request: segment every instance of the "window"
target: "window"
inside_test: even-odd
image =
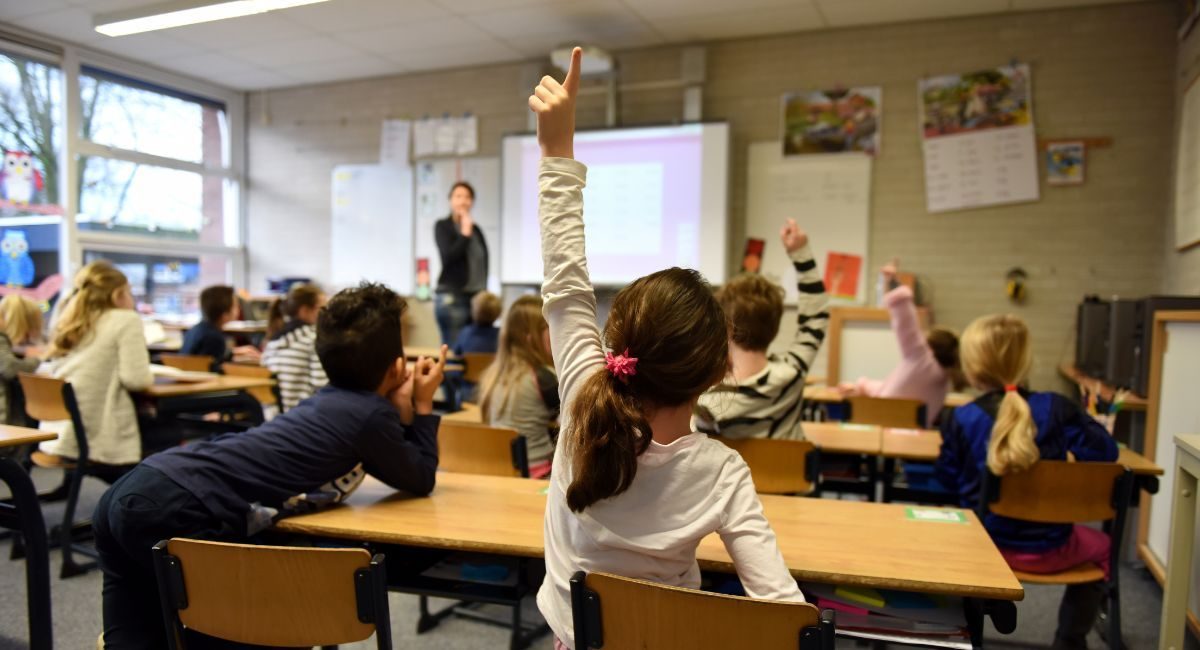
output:
[[[199,293],[205,286],[228,283],[231,273],[229,257],[222,255],[171,255],[85,250],[83,260],[85,264],[99,260],[107,260],[123,272],[129,281],[138,310],[172,320],[187,320],[199,313]]]
[[[80,230],[175,239],[214,245],[238,245],[237,184],[230,171],[229,129],[224,104],[85,66],[79,78],[81,117],[79,132],[83,140],[78,157],[81,182],[77,223]]]
[[[14,287],[33,288],[60,271],[61,189],[63,175],[60,164],[63,141],[62,70],[55,64],[0,50],[0,148],[3,152],[3,166],[0,178],[0,284],[7,291]],[[29,293],[44,300],[50,297]]]

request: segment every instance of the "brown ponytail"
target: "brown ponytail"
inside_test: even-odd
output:
[[[285,296],[277,298],[271,303],[268,319],[266,335],[268,340],[273,340],[283,328],[287,319],[295,318],[301,308],[317,306],[320,302],[323,293],[320,288],[313,284],[299,283],[291,286]]]
[[[1036,444],[1036,427],[1027,401],[1016,388],[1026,377],[1033,362],[1027,325],[1019,318],[1011,315],[996,315],[975,319],[964,332],[961,343],[961,354],[963,369],[971,383],[984,390],[1005,390],[990,437],[988,446],[987,465],[992,473],[998,475],[1025,471],[1040,459],[1040,451]]]
[[[637,458],[650,446],[652,435],[649,419],[655,408],[668,408],[688,404],[721,379],[728,368],[728,322],[708,283],[696,271],[672,268],[643,277],[620,291],[615,298],[602,336],[610,349],[637,358],[636,374],[620,379],[601,366],[579,386],[568,407],[570,430],[566,433],[574,478],[567,491],[567,505],[577,513],[606,498],[617,496],[629,488],[637,473]]]
[[[282,329],[285,323],[283,311],[283,304],[284,298],[278,297],[271,302],[269,310],[267,322],[266,333],[267,340],[273,340]]]

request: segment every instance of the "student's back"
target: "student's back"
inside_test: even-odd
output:
[[[485,290],[475,295],[471,301],[471,314],[472,322],[461,329],[452,349],[458,355],[469,353],[484,353],[493,354],[497,352],[500,331],[494,324],[501,314],[501,305],[499,297]]]
[[[262,355],[261,364],[276,375],[284,409],[291,409],[329,382],[315,349],[316,337],[316,320],[325,301],[324,294],[313,285],[300,284],[292,286],[285,297],[278,299],[272,304],[268,327],[268,342]]]

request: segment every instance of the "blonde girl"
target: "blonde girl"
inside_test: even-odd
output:
[[[24,348],[28,345],[35,345],[40,341],[42,324],[41,311],[37,304],[31,300],[17,294],[9,294],[0,301],[0,422],[11,423],[24,423],[23,414],[18,412],[10,405],[9,385],[15,381],[19,372],[34,372],[40,364],[35,348],[30,347],[27,354]]]
[[[562,431],[554,459],[545,518],[546,577],[537,596],[538,606],[556,636],[558,648],[575,646],[569,582],[574,571],[604,571],[681,587],[698,588],[701,580],[695,552],[700,540],[714,532],[720,534],[748,596],[802,602],[803,597],[788,570],[763,511],[746,464],[734,450],[691,429],[691,416],[701,394],[721,380],[728,370],[728,322],[709,285],[693,270],[672,268],[636,280],[616,295],[602,333],[597,326],[597,302],[587,269],[582,209],[586,167],[573,159],[574,108],[582,50],[576,48],[564,83],[545,76],[528,103],[537,115],[539,143],[541,147],[539,212],[545,275],[541,293],[563,402]]]
[[[43,343],[44,335],[43,329],[44,325],[43,312],[41,306],[33,300],[19,294],[7,294],[0,302],[0,318],[3,322],[3,333],[7,335],[15,350],[23,354],[26,348],[37,348]]]
[[[97,261],[83,267],[75,276],[71,295],[66,298],[52,334],[49,353],[52,374],[70,383],[74,390],[88,438],[90,461],[104,465],[125,466],[137,463],[142,457],[142,443],[133,401],[128,392],[145,389],[153,382],[141,319],[134,309],[134,302],[126,276],[106,261]],[[43,427],[59,431],[58,440],[40,443],[43,452],[71,458],[77,457],[78,452],[71,424],[67,423],[43,423]]]
[[[558,383],[551,356],[548,324],[542,314],[543,302],[542,297],[529,295],[518,298],[509,309],[500,333],[497,356],[482,378],[480,386],[481,406],[484,422],[493,425],[513,428],[525,437],[531,477],[542,478],[550,472],[555,446],[549,434],[551,424],[557,420],[559,411]]]
[[[1002,475],[1023,472],[1042,459],[1065,460],[1069,451],[1080,461],[1116,461],[1119,448],[1105,429],[1072,401],[1054,392],[1033,392],[1024,387],[1033,361],[1028,327],[1020,318],[1010,315],[994,315],[977,319],[966,328],[961,339],[961,360],[967,380],[983,394],[973,402],[953,411],[942,426],[943,443],[937,466],[938,477],[946,487],[957,494],[961,506],[975,509],[984,472]],[[1108,576],[1110,539],[1103,532],[1083,526],[1042,524],[988,515],[983,524],[1012,568],[1031,573],[1055,573],[1089,562],[1099,565]],[[1054,648],[1086,648],[1085,638],[1097,615],[1104,589],[1101,582],[1068,586],[1060,607]]]

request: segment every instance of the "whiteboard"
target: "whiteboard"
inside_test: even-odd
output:
[[[414,265],[412,261],[413,197],[412,169],[406,166],[368,164],[364,165],[338,165],[332,171],[331,278],[332,285],[329,290],[355,285],[364,280],[384,283],[398,292],[410,293],[413,285]]]
[[[1147,544],[1150,550],[1166,569],[1169,542],[1176,450],[1174,440],[1175,435],[1200,432],[1200,404],[1195,397],[1195,387],[1200,384],[1200,364],[1195,363],[1200,357],[1200,322],[1166,322],[1167,343],[1164,347],[1161,375],[1155,454],[1155,463],[1166,470],[1160,481],[1160,490],[1151,497]],[[1200,592],[1200,558],[1193,558],[1192,567],[1191,611],[1200,617],[1200,609],[1195,605]]]
[[[796,298],[795,273],[785,250],[779,240],[779,230],[786,219],[793,218],[808,234],[819,269],[823,276],[828,252],[833,251],[861,256],[862,260],[858,281],[857,300],[837,300],[833,302],[863,302],[866,298],[866,277],[871,274],[867,258],[870,208],[871,157],[861,154],[815,155],[784,158],[779,141],[751,143],[749,150],[747,212],[745,238],[760,238],[766,241],[763,257],[763,275],[785,287],[787,303],[792,304]],[[742,246],[744,240],[735,241],[736,246]]]
[[[881,380],[889,375],[900,363],[901,355],[896,336],[889,321],[859,321],[851,320],[843,323],[840,340],[838,378],[839,382],[856,382],[860,377]],[[831,378],[833,373],[827,373]]]
[[[1175,244],[1178,249],[1200,242],[1200,86],[1194,78],[1185,93],[1182,103],[1177,148],[1175,187]]]
[[[437,281],[441,271],[441,263],[434,235],[435,223],[450,214],[449,192],[453,183],[462,180],[470,182],[477,195],[470,215],[484,234],[488,248],[489,260],[488,289],[499,296],[500,290],[501,233],[500,226],[500,163],[498,158],[460,158],[422,161],[416,164],[414,259],[428,258],[430,262],[431,289],[436,291]]]

